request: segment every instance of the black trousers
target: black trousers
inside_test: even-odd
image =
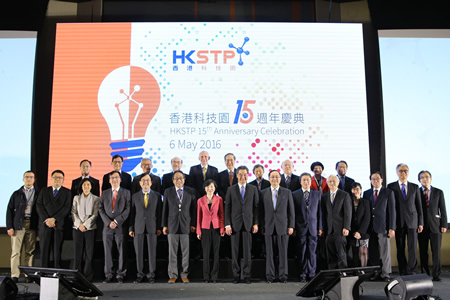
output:
[[[51,249],[53,252],[54,268],[61,268],[61,257],[63,238],[63,231],[55,228],[50,228],[41,223],[39,230],[40,246],[40,253],[41,267],[47,268],[49,267],[50,255]]]
[[[214,229],[211,224],[211,229],[201,229],[202,234],[201,241],[203,252],[203,276],[204,280],[217,280],[219,272],[219,262],[220,240],[221,240],[220,233],[220,229]],[[211,270],[210,263],[211,251],[212,249],[213,265]]]
[[[247,231],[243,228],[239,231],[233,231],[231,237],[232,261],[232,268],[233,274],[235,278],[240,278],[241,270],[240,259],[239,252],[240,244],[242,244],[242,249],[243,263],[242,267],[243,273],[244,278],[251,278],[251,263],[252,263],[251,259],[252,237],[252,233]]]
[[[434,278],[439,277],[441,273],[441,255],[440,257],[442,238],[442,232],[435,233],[431,232],[427,229],[422,231],[423,232],[418,234],[420,257],[421,268],[422,272],[426,272],[430,276],[430,272],[428,264],[428,246],[430,242],[431,247],[432,257],[432,269],[431,276]]]
[[[347,262],[346,241],[346,237],[341,235],[327,235],[326,240],[327,257],[328,265],[328,269],[340,269],[347,268]]]
[[[85,232],[81,232],[80,230],[73,229],[74,251],[74,269],[76,269],[80,272],[90,281],[92,281],[94,277],[93,263],[93,259],[95,240],[95,230],[89,230]],[[85,266],[83,268],[83,261]],[[83,254],[84,255],[84,262],[83,260]]]
[[[415,274],[417,266],[417,256],[416,252],[417,242],[417,228],[409,228],[404,226],[396,229],[395,235],[397,251],[397,257],[400,275],[410,275]],[[408,248],[408,260],[406,259],[405,250],[406,245]]]

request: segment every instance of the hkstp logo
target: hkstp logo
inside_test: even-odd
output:
[[[235,124],[241,123],[246,124],[250,123],[253,119],[254,115],[252,109],[249,108],[249,106],[256,103],[256,100],[237,100],[237,108],[235,116],[234,123]]]
[[[227,46],[235,50],[192,50],[188,51],[183,49],[179,54],[175,49],[173,52],[173,64],[175,64],[179,61],[183,64],[189,63],[192,64],[206,64],[211,63],[218,64],[220,59],[222,64],[227,64],[229,60],[235,59],[237,53],[239,57],[238,65],[242,66],[244,63],[242,59],[242,55],[244,54],[248,56],[251,52],[244,50],[244,45],[249,41],[249,37],[245,37],[242,46],[236,47],[231,43]]]

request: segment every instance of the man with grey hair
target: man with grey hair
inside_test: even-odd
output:
[[[348,236],[351,224],[352,210],[352,206],[351,199],[348,193],[342,190],[338,189],[339,181],[338,177],[335,175],[330,175],[327,180],[330,191],[324,194],[321,199],[322,203],[322,209],[324,221],[324,227],[326,234],[326,244],[328,264],[328,269],[340,269],[347,268],[346,249],[346,237]]]
[[[423,229],[423,216],[420,195],[420,191],[419,186],[408,181],[409,167],[403,163],[397,165],[396,169],[399,180],[391,183],[388,186],[394,193],[396,205],[397,221],[397,226],[395,235],[397,251],[397,257],[400,275],[411,275],[416,273],[417,263],[417,255],[416,251],[418,235]],[[408,260],[406,260],[405,250],[406,244],[408,249]]]
[[[140,181],[143,176],[147,174],[149,174],[150,177],[152,182],[151,186],[151,190],[155,191],[159,193],[161,192],[161,178],[153,174],[151,174],[152,167],[152,161],[148,158],[142,158],[141,163],[141,168],[143,172],[142,174],[134,177],[133,180],[131,191],[131,195],[133,195],[137,192],[141,190]]]
[[[293,192],[301,188],[300,181],[299,177],[297,175],[293,174],[294,166],[293,162],[290,160],[287,160],[283,161],[282,166],[283,174],[281,175],[281,179],[280,186],[286,188],[287,188]]]
[[[173,173],[176,171],[181,170],[183,162],[181,158],[176,156],[171,159],[171,162],[172,172],[167,173],[163,175],[162,179],[161,190],[161,194],[163,195],[166,189],[174,186],[172,178],[173,178]],[[190,185],[190,180],[189,175],[185,175],[185,185],[188,186]]]
[[[226,193],[228,188],[233,185],[237,183],[236,170],[235,166],[236,158],[234,154],[232,153],[228,153],[224,155],[224,160],[226,167],[226,169],[219,173],[218,176],[219,179],[217,183],[218,183],[218,192],[219,196],[225,199]]]
[[[207,179],[211,179],[217,182],[218,180],[218,170],[216,167],[209,165],[210,156],[207,151],[201,151],[198,158],[201,164],[193,166],[190,169],[189,176],[191,181],[190,185],[195,189],[199,197],[203,197],[206,193],[202,186]]]

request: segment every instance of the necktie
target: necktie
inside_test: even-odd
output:
[[[331,199],[331,203],[334,204],[335,194],[336,193],[331,193],[330,197]]]
[[[342,188],[343,191],[345,187],[345,177],[340,177],[340,181]]]
[[[377,200],[378,190],[374,190],[373,200],[374,204]]]
[[[309,197],[310,193],[309,191],[305,191],[304,194],[304,199],[306,203],[307,206],[309,203]]]
[[[145,192],[144,197],[144,205],[146,209],[148,205],[148,194],[149,193]]]
[[[55,198],[58,193],[59,190],[57,189],[54,190],[53,198]]]
[[[403,196],[404,200],[406,200],[406,194],[405,185],[403,182],[401,185],[401,192]]]
[[[206,171],[207,171],[206,167],[203,167],[203,176],[204,182],[206,179]]]
[[[229,185],[231,186],[233,182],[233,173],[231,170],[229,173]]]
[[[117,190],[113,190],[113,194],[112,205],[112,212],[114,212],[115,205],[117,197]]]
[[[261,180],[259,181],[258,182],[258,189],[260,192],[261,188],[261,182],[263,180]]]
[[[290,186],[290,182],[291,182],[290,176],[287,176],[286,179],[286,186],[289,187]]]
[[[27,203],[29,201],[31,192],[31,189],[27,189],[24,191],[26,191],[26,195]]]
[[[244,185],[243,187],[242,185],[241,189],[242,203],[244,204],[245,189]]]
[[[429,203],[430,203],[428,195],[428,188],[425,188],[424,192],[425,196],[426,203],[427,207],[429,207]]]
[[[276,208],[277,198],[277,190],[275,189],[273,189],[273,194],[272,192],[273,198],[273,205],[274,209]]]
[[[181,204],[182,195],[183,191],[181,188],[177,190],[178,198],[178,199]]]

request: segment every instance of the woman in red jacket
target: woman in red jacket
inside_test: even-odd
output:
[[[204,182],[203,187],[206,191],[206,195],[198,199],[197,208],[197,238],[201,240],[203,251],[203,274],[205,283],[210,282],[216,283],[217,281],[219,270],[219,261],[220,237],[224,235],[225,231],[224,226],[224,215],[223,198],[214,194],[217,189],[216,181],[209,179]],[[213,250],[213,266],[211,271],[210,269],[210,256],[211,246]]]

